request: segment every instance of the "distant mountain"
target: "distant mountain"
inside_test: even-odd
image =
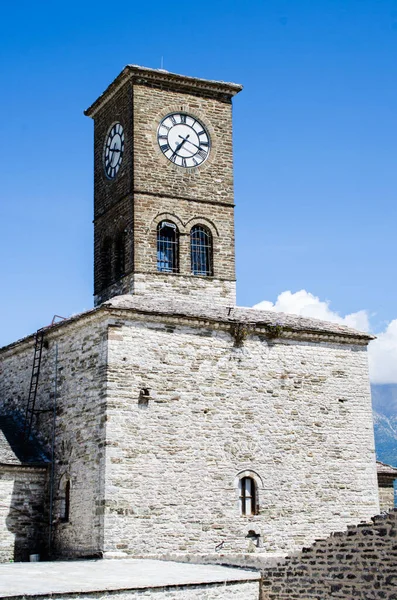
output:
[[[377,385],[373,384],[371,387],[373,414],[374,420],[375,443],[377,459],[383,462],[391,465],[397,467],[397,384],[387,384]]]

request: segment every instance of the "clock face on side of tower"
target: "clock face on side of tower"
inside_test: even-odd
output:
[[[123,159],[124,147],[124,131],[122,125],[117,122],[112,125],[106,137],[104,146],[103,157],[103,161],[105,173],[108,179],[114,179],[119,171]]]
[[[163,118],[158,127],[157,134],[157,138],[159,146],[165,157],[170,161],[176,165],[183,168],[191,168],[196,167],[204,163],[210,154],[211,144],[209,133],[204,125],[196,118],[186,113],[179,112],[169,114]]]

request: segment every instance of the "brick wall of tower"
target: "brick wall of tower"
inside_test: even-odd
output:
[[[95,220],[133,191],[133,172],[132,168],[133,152],[133,120],[132,89],[131,84],[126,83],[106,104],[95,116],[94,123],[94,217]],[[125,138],[124,145],[124,156],[117,177],[111,180],[106,177],[103,167],[103,156],[105,139],[110,128],[116,122],[120,122],[124,129]]]
[[[196,277],[191,275],[189,235],[193,225],[202,224],[210,228],[213,236],[214,250],[214,279],[231,281],[235,280],[235,263],[233,185],[232,128],[231,101],[183,93],[177,90],[167,90],[141,85],[134,85],[134,144],[136,151],[134,159],[135,215],[135,270],[139,273],[156,273],[156,227],[162,218],[173,221],[180,231],[180,274],[189,277]],[[200,168],[190,170],[176,167],[160,152],[157,140],[157,127],[162,118],[171,111],[184,111],[200,119],[209,129],[212,147],[210,157]],[[177,281],[173,286],[176,293]]]
[[[207,202],[223,202],[233,205],[233,165],[232,142],[232,106],[230,101],[189,94],[176,90],[157,89],[152,86],[135,85],[133,90],[134,98],[134,146],[136,150],[134,161],[134,186],[137,191],[166,194],[172,198],[182,197]],[[184,169],[177,167],[163,156],[157,141],[157,128],[162,118],[169,113],[179,111],[186,112],[198,118],[208,127],[211,139],[211,155],[204,164],[196,170]]]
[[[114,246],[117,235],[122,231],[126,231],[125,266],[125,274],[130,273],[133,269],[133,202],[132,198],[133,180],[133,120],[132,87],[128,82],[107,102],[103,110],[99,111],[95,118],[94,135],[94,294],[98,296],[97,303],[111,296],[103,288],[103,269],[101,248],[106,238],[110,239],[112,244],[111,261],[110,286],[116,282],[115,268],[115,257]],[[109,129],[116,122],[120,122],[123,126],[125,138],[124,156],[117,176],[112,180],[106,177],[103,166],[103,157],[104,145]],[[103,297],[99,295],[104,291]]]
[[[94,293],[96,297],[96,304],[100,304],[103,301],[113,296],[122,293],[129,293],[128,281],[129,281],[128,275],[133,271],[133,257],[134,253],[133,242],[134,238],[133,225],[133,204],[131,199],[131,195],[128,195],[119,201],[96,220],[94,232]],[[116,253],[115,248],[117,236],[125,232],[125,274],[121,279],[116,276]],[[102,246],[106,238],[111,241],[110,268],[110,285],[103,289],[102,281],[103,263]],[[116,286],[117,293],[112,293],[113,286]]]
[[[157,294],[156,226],[163,219],[171,220],[177,225],[180,235],[180,273],[169,277],[170,281],[163,289],[172,289],[173,298],[179,295],[195,297],[196,288],[210,302],[223,301],[227,304],[235,304],[235,262],[232,132],[232,110],[230,98],[217,94],[210,94],[200,90],[195,94],[178,88],[174,82],[169,89],[149,82],[143,84],[127,82],[95,115],[95,212],[94,291],[96,304],[122,293],[142,293]],[[201,167],[194,169],[177,168],[161,153],[157,140],[157,128],[162,118],[171,111],[183,111],[195,116],[208,127],[212,144],[210,156]],[[213,235],[213,277],[199,278],[191,273],[190,242],[190,230],[196,223],[208,227]],[[106,236],[113,240],[115,233],[124,227],[127,234],[125,277],[118,279],[112,262],[110,284],[104,287],[102,279],[103,268],[101,248]],[[125,151],[121,169],[113,181],[106,178],[103,167],[103,146],[109,127],[116,121],[121,121],[125,131]]]

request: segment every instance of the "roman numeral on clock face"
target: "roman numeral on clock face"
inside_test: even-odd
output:
[[[199,166],[208,158],[211,148],[210,136],[205,126],[196,118],[184,112],[176,112],[166,115],[158,125],[157,134],[157,140],[161,151],[167,160],[171,162],[179,168],[187,169]]]
[[[207,157],[207,153],[204,149],[200,148],[197,153],[199,157],[203,160]]]
[[[104,146],[103,157],[104,169],[106,176],[110,179],[115,178],[120,168],[122,162],[124,150],[124,131],[121,123],[114,123],[111,127],[105,139]]]

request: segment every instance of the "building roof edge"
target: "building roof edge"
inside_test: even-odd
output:
[[[156,82],[162,84],[175,85],[186,90],[198,90],[226,95],[229,99],[238,93],[243,89],[242,85],[236,83],[205,79],[182,75],[161,69],[155,69],[134,65],[126,65],[116,78],[110,83],[104,91],[84,112],[85,116],[93,117],[103,104],[107,102],[124,84],[126,81],[131,80],[137,83],[145,83],[149,81]]]

